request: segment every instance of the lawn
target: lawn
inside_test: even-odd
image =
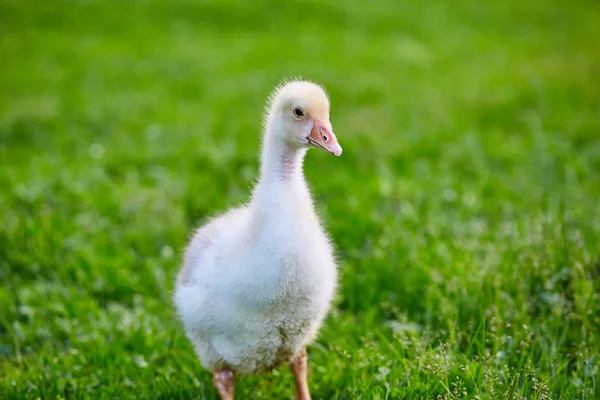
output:
[[[216,399],[209,372],[202,369],[176,318],[171,296],[182,251],[193,229],[214,214],[247,200],[257,175],[262,113],[267,94],[282,77],[301,76],[323,83],[332,98],[332,124],[345,153],[339,158],[311,150],[304,166],[320,213],[337,247],[341,279],[334,306],[316,343],[309,349],[310,383],[314,399],[600,399],[600,126],[600,3],[589,0],[559,1],[332,1],[249,2],[184,0],[108,1],[64,1],[0,0],[0,398],[49,399]],[[293,398],[292,374],[284,368],[264,376],[239,378],[236,392],[241,399]]]

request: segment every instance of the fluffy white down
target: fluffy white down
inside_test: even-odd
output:
[[[295,149],[291,155],[288,149],[269,142],[268,137],[263,144],[262,175],[249,204],[232,210],[208,223],[196,232],[187,249],[183,266],[175,290],[175,304],[190,340],[204,367],[213,370],[227,367],[240,374],[251,374],[270,370],[281,364],[289,361],[313,340],[326,314],[336,286],[337,272],[332,247],[314,210],[312,201],[301,170],[305,149]],[[281,157],[288,158],[285,162],[278,161]],[[267,129],[278,129],[274,124]]]

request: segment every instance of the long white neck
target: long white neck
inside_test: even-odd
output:
[[[273,183],[280,182],[284,184],[295,184],[304,183],[303,168],[303,162],[307,149],[293,147],[286,143],[266,136],[264,141],[262,150],[261,161],[261,173],[260,182]]]
[[[274,211],[273,207],[284,208],[286,204],[297,206],[305,206],[312,210],[312,203],[303,172],[303,162],[307,149],[294,146],[286,143],[267,131],[264,138],[261,159],[261,175],[259,181],[254,189],[252,204],[259,209],[268,213]]]

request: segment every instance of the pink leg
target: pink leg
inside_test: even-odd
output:
[[[222,400],[234,400],[235,377],[234,373],[229,369],[222,369],[213,371],[213,383]]]
[[[295,377],[296,393],[296,400],[311,400],[311,398],[308,387],[307,376],[307,355],[305,347],[297,357],[297,358],[290,363],[290,368],[293,373]]]

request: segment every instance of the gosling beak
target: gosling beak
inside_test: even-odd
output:
[[[315,120],[313,128],[307,139],[309,145],[326,151],[336,156],[340,156],[342,152],[342,149],[338,142],[336,137],[332,130],[331,125],[329,121],[323,121]]]

